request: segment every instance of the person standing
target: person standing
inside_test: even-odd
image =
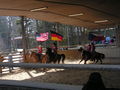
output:
[[[106,90],[106,88],[102,79],[102,77],[100,73],[98,72],[95,72],[91,73],[88,80],[84,86],[83,86],[82,90]]]

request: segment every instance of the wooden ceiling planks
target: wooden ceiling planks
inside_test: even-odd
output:
[[[94,28],[101,28],[110,26],[118,24],[120,24],[120,5],[119,7],[120,1],[118,0],[0,0],[0,15],[3,16],[25,16],[31,18],[40,19],[38,20],[43,20],[51,22],[57,22],[65,24],[80,26],[81,26],[93,29]],[[48,7],[47,9],[34,12],[29,11],[32,9],[38,8],[41,8],[42,7]],[[99,23],[95,23],[95,21],[99,21],[100,20],[108,20],[108,22]],[[83,13],[83,15],[70,17],[69,15],[74,14],[80,14],[78,13]]]

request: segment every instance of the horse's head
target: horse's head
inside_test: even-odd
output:
[[[48,47],[47,46],[46,54],[48,54],[52,53],[52,49]]]
[[[81,52],[84,50],[81,46],[80,49],[77,50]]]
[[[33,56],[35,55],[35,57],[37,53],[33,51],[32,52],[31,50],[30,55]]]
[[[0,55],[0,61],[3,61],[4,60],[4,56]]]

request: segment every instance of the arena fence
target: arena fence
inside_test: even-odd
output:
[[[102,65],[88,64],[84,65],[80,64],[45,64],[35,63],[37,64],[33,63],[9,63],[1,62],[0,65],[0,67],[14,67],[29,68],[36,68],[34,69],[41,68],[49,68],[64,69],[72,69],[87,70],[97,70],[112,71],[120,71],[120,65]],[[22,81],[6,80],[1,80],[0,82],[0,86],[1,85],[5,87],[8,86],[12,86],[12,89],[6,89],[8,90],[12,90],[14,86],[15,87],[16,85],[17,89],[14,90],[27,90],[29,88],[33,88],[35,90],[82,90],[82,86],[76,85],[77,86],[60,84],[45,83],[29,82]],[[24,88],[22,87],[26,87],[27,89],[20,89],[21,87]],[[31,89],[30,89],[29,90],[33,90]]]
[[[0,87],[2,84],[2,87],[3,87],[4,84],[4,88],[2,88],[0,89],[0,90],[4,89],[2,90],[13,90],[13,89],[16,90],[82,90],[82,86],[72,85],[57,84],[52,84],[54,83],[50,84],[52,83],[41,83],[31,82],[27,82],[23,81],[25,82],[21,81],[7,80],[1,80],[0,83]],[[8,87],[8,86],[12,86],[13,87]],[[10,88],[11,88],[11,89],[7,89]]]
[[[2,63],[1,61],[0,66],[3,67],[15,67],[30,68],[52,68],[67,69],[75,69],[90,70],[111,70],[109,71],[113,70],[116,71],[120,71],[120,65],[103,65],[89,64],[84,65],[80,64],[47,64],[35,63],[37,64],[33,63]]]
[[[8,63],[21,63],[23,60],[23,58],[21,54],[17,52],[18,53],[14,53],[7,55],[4,56],[3,54],[4,57],[4,60],[1,62]],[[2,74],[3,70],[5,72],[9,71],[10,73],[13,69],[13,66],[12,68],[6,67],[4,68],[0,68],[2,70],[0,71]],[[16,69],[18,69],[17,67]],[[15,69],[15,68],[14,67],[14,69]]]

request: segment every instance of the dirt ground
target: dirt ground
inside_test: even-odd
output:
[[[63,84],[76,85],[84,85],[87,81],[89,77],[89,75],[93,72],[99,72],[101,75],[104,83],[106,87],[111,88],[120,88],[120,72],[118,71],[103,71],[87,70],[78,70],[64,69],[66,70],[62,69],[51,69],[44,72],[38,71],[38,72],[35,70],[20,70],[16,72],[16,70],[9,74],[4,74],[0,76],[0,79],[3,80],[14,80],[25,81],[40,82],[55,83]],[[80,62],[78,61],[67,61],[64,63],[69,64],[77,64]]]

